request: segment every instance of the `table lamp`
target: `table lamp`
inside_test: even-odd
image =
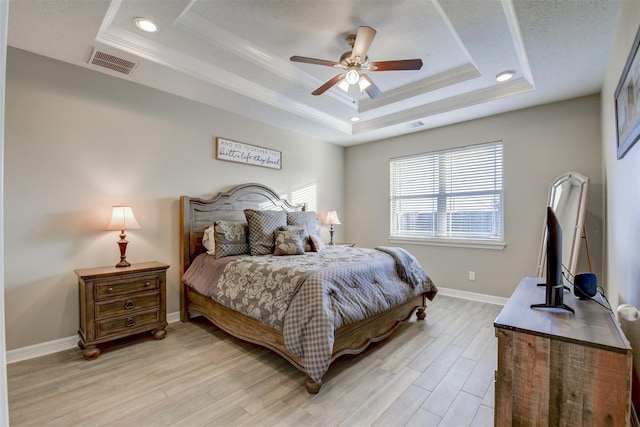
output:
[[[325,224],[330,224],[330,240],[329,245],[335,245],[334,240],[333,242],[334,227],[333,227],[335,223],[336,225],[341,224],[341,223],[335,210],[330,210],[327,214],[325,220]]]
[[[113,206],[111,220],[106,230],[111,231],[116,230],[120,230],[120,240],[116,243],[119,245],[120,253],[120,262],[114,266],[116,267],[127,267],[131,265],[130,263],[126,261],[126,249],[128,242],[126,239],[125,230],[135,229],[139,229],[142,227],[136,222],[131,206]]]

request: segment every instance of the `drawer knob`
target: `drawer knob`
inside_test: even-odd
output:
[[[151,282],[147,281],[145,284],[146,287],[149,287],[151,284]]]
[[[125,304],[124,303],[124,308],[128,310],[133,308],[135,307],[135,303],[131,300],[127,300]]]
[[[133,317],[128,317],[125,323],[126,328],[127,327],[130,327],[135,325],[135,321]]]
[[[113,288],[111,287],[110,286],[107,290],[108,293],[112,293],[113,292]]]

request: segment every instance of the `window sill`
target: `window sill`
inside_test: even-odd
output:
[[[435,246],[456,247],[482,249],[499,250],[503,250],[507,242],[501,241],[453,239],[433,238],[417,238],[396,236],[392,236],[388,238],[390,243],[399,244],[410,244]]]

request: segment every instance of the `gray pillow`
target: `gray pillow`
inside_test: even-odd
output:
[[[272,254],[275,248],[274,237],[274,233],[278,228],[286,225],[286,212],[282,211],[268,211],[270,210],[261,211],[249,209],[244,210],[249,229],[249,246],[251,255],[261,255]]]
[[[215,257],[218,258],[234,255],[249,254],[250,252],[248,241],[248,224],[243,222],[217,221],[214,224]]]
[[[319,221],[315,212],[297,211],[292,212],[287,212],[287,224],[295,226],[303,226],[305,229],[304,241],[305,239],[305,251],[312,251],[311,243],[308,237],[313,234],[320,236],[320,230]]]
[[[275,246],[274,255],[278,256],[287,255],[300,255],[305,254],[303,241],[304,229],[302,228],[295,230],[277,230],[274,235],[275,237]]]
[[[325,244],[321,237],[317,235],[314,234],[310,236],[312,251],[316,252],[320,252],[325,249]]]

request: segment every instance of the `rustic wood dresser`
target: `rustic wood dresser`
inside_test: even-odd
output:
[[[494,323],[498,344],[498,367],[495,386],[495,426],[529,425],[612,426],[627,426],[630,421],[632,350],[613,314],[595,301],[578,299],[565,290],[564,303],[575,309],[575,314],[559,309],[531,309],[529,305],[545,301],[545,287],[536,285],[540,278],[524,277]]]

